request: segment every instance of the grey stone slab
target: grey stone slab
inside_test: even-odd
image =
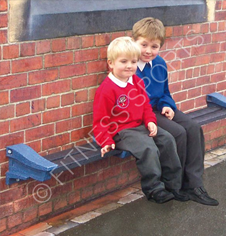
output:
[[[62,225],[57,227],[53,227],[47,230],[48,233],[51,233],[57,236],[58,235],[63,232],[65,232],[65,231],[73,228],[79,225],[80,224],[76,223],[70,221]]]

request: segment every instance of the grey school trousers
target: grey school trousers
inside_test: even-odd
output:
[[[166,130],[174,136],[177,146],[178,154],[180,158],[183,171],[182,188],[186,189],[190,188],[201,187],[203,186],[202,177],[204,169],[204,164],[205,144],[203,132],[201,126],[194,121],[185,114],[178,110],[176,110],[173,120],[168,120],[165,116],[161,115],[159,111],[154,111],[156,115],[158,125],[165,130]]]
[[[178,158],[175,141],[171,134],[158,127],[157,135],[153,138],[149,136],[149,132],[145,126],[143,125],[137,127],[123,130],[116,134],[114,137],[117,149],[125,150],[131,152],[136,159],[136,164],[139,171],[141,175],[141,184],[142,190],[148,199],[153,191],[166,188],[171,189],[180,189],[182,182],[182,170],[179,157]]]

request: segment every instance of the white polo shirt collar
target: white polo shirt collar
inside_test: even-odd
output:
[[[129,82],[131,85],[135,85],[133,83],[133,77],[132,76],[130,77],[129,78],[127,82],[120,81],[120,80],[115,77],[112,73],[111,71],[108,76],[115,84],[122,88],[125,88]]]
[[[140,60],[139,60],[137,64],[139,69],[141,70],[139,71],[143,71],[144,68],[146,64],[146,62],[144,62]],[[148,62],[151,66],[152,68],[152,61],[151,61],[149,62]]]

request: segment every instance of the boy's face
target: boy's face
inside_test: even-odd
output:
[[[160,47],[161,43],[160,40],[156,39],[157,40],[150,40],[146,38],[142,37],[138,37],[138,40],[137,38],[136,42],[140,48],[141,49],[141,53],[140,60],[144,62],[148,62],[153,60],[158,55],[161,45]]]
[[[108,64],[109,66],[112,70],[113,75],[118,79],[124,82],[126,82],[130,76],[131,76],[136,73],[138,57],[133,57],[132,58],[124,55],[119,55],[114,61],[108,60]]]

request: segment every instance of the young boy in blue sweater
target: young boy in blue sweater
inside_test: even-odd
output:
[[[210,197],[203,186],[202,177],[204,169],[204,160],[205,148],[203,132],[201,126],[188,117],[187,115],[177,109],[175,102],[171,97],[168,85],[167,66],[163,58],[158,55],[159,51],[165,40],[165,29],[163,24],[160,20],[150,17],[141,20],[134,24],[132,31],[133,37],[136,42],[139,46],[141,50],[141,54],[136,73],[144,81],[146,90],[151,102],[152,107],[156,115],[158,125],[172,134],[176,141],[178,154],[180,158],[183,171],[183,178],[182,189],[189,197],[192,200],[202,204],[215,206],[219,204],[218,201]]]

